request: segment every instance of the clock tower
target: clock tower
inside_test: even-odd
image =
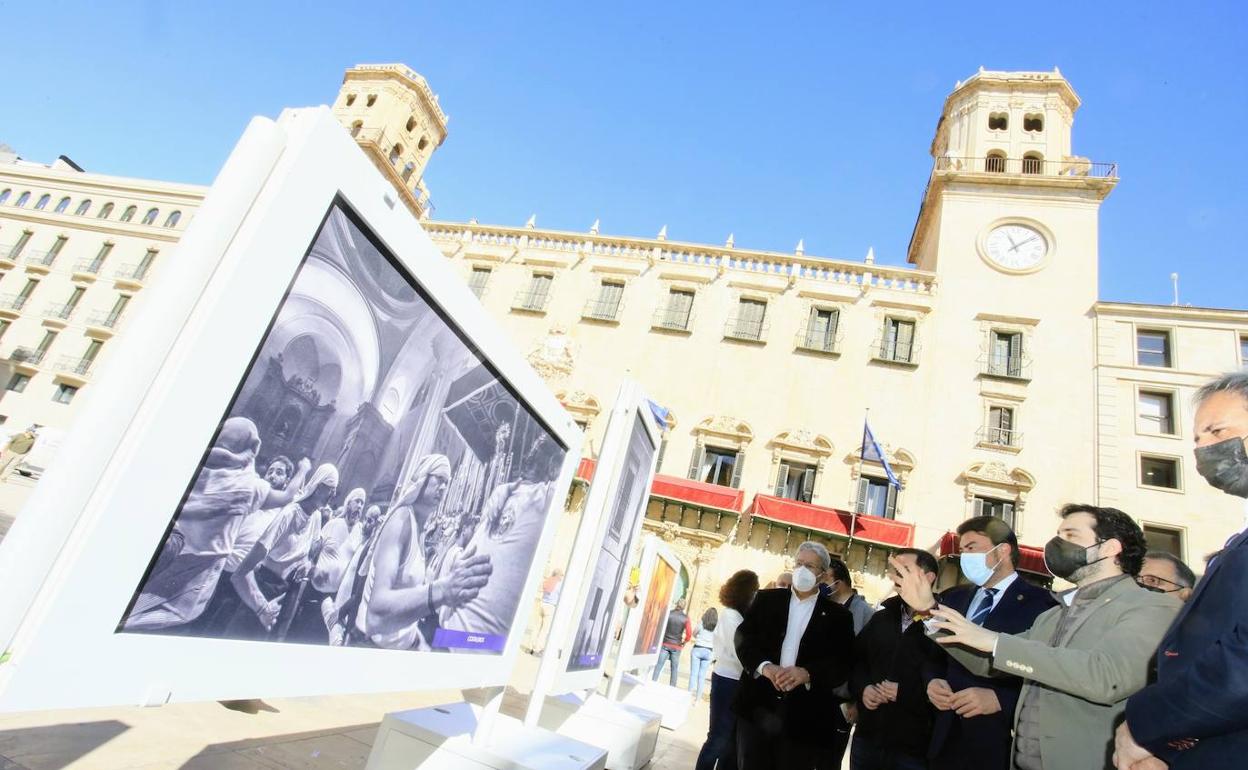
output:
[[[980,512],[1009,510],[1023,542],[1044,543],[1054,532],[1053,510],[1065,502],[1094,499],[1094,303],[1098,300],[1097,240],[1099,206],[1118,182],[1114,164],[1093,162],[1072,153],[1072,125],[1080,100],[1061,72],[1002,72],[981,70],[955,87],[945,102],[931,147],[934,164],[908,250],[909,262],[938,276],[939,291],[932,311],[919,328],[924,354],[924,387],[941,395],[942,425],[965,425],[967,435],[975,434],[970,453],[939,451],[940,437],[928,436],[938,479],[959,478],[963,499],[946,501],[965,518]]]

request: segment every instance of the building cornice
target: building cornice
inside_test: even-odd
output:
[[[207,186],[194,185],[47,168],[34,168],[12,165],[0,167],[0,180],[12,180],[16,184],[54,184],[70,188],[148,199],[195,205],[201,202],[209,190]]]
[[[437,96],[423,77],[405,65],[399,64],[359,64],[344,73],[344,83],[357,80],[362,81],[374,80],[378,75],[398,81],[420,96],[426,108],[435,119],[440,133],[438,141],[439,145],[445,140],[449,118],[442,109]]]
[[[1195,320],[1237,324],[1248,327],[1248,310],[1138,303],[1099,301],[1092,307],[1098,316],[1105,316],[1135,318],[1144,318],[1158,320]]]
[[[131,222],[125,223],[114,220],[102,220],[90,215],[82,216],[16,208],[5,207],[0,209],[0,219],[12,221],[46,225],[68,231],[82,231],[97,232],[114,236],[172,243],[179,242],[184,230]]]

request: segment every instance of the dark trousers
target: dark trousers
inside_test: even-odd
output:
[[[855,732],[850,753],[850,770],[927,770],[926,758],[909,755],[892,747],[880,747]]]
[[[820,763],[820,747],[813,744],[799,743],[781,731],[768,731],[762,729],[749,720],[739,719],[737,725],[738,767],[742,770],[822,770]]]
[[[696,760],[695,770],[737,770],[736,722],[737,718],[731,707],[732,701],[740,681],[712,673],[711,679],[709,724],[707,738]]]
[[[237,608],[221,636],[232,639],[267,640],[273,638],[271,633],[261,624],[256,613],[239,598]],[[282,594],[287,594],[290,586],[284,579],[264,566],[259,566],[254,573],[257,586],[264,597],[270,600]]]
[[[832,737],[832,745],[821,751],[818,766],[819,770],[840,770],[842,766],[844,757],[850,741],[852,725],[843,727],[828,727],[835,733]],[[838,724],[844,721],[837,719]],[[835,707],[839,709],[839,704]]]

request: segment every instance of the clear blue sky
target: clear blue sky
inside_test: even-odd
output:
[[[1073,133],[1075,153],[1120,164],[1122,181],[1101,211],[1101,295],[1104,299],[1169,303],[1171,271],[1180,271],[1185,304],[1248,308],[1248,261],[1242,233],[1248,218],[1248,156],[1241,139],[1248,126],[1248,14],[1243,3],[1118,2],[970,4],[896,3],[630,3],[627,9],[604,10],[589,3],[253,3],[0,3],[5,42],[0,139],[35,161],[65,153],[91,171],[208,183],[251,115],[332,101],[346,66],[401,60],[426,76],[451,118],[449,136],[426,172],[440,219],[519,225],[535,212],[540,226],[583,231],[598,217],[604,233],[652,236],[666,223],[672,239],[721,243],[731,231],[740,247],[788,251],[803,237],[808,254],[858,260],[874,245],[879,262],[901,264],[931,162],[927,150],[945,94],[977,69],[1062,69],[1084,101]]]

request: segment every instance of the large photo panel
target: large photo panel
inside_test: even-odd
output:
[[[276,310],[195,472],[139,587],[119,620],[118,632],[436,652],[501,653],[512,630],[566,452],[556,437],[340,198],[331,207]]]

